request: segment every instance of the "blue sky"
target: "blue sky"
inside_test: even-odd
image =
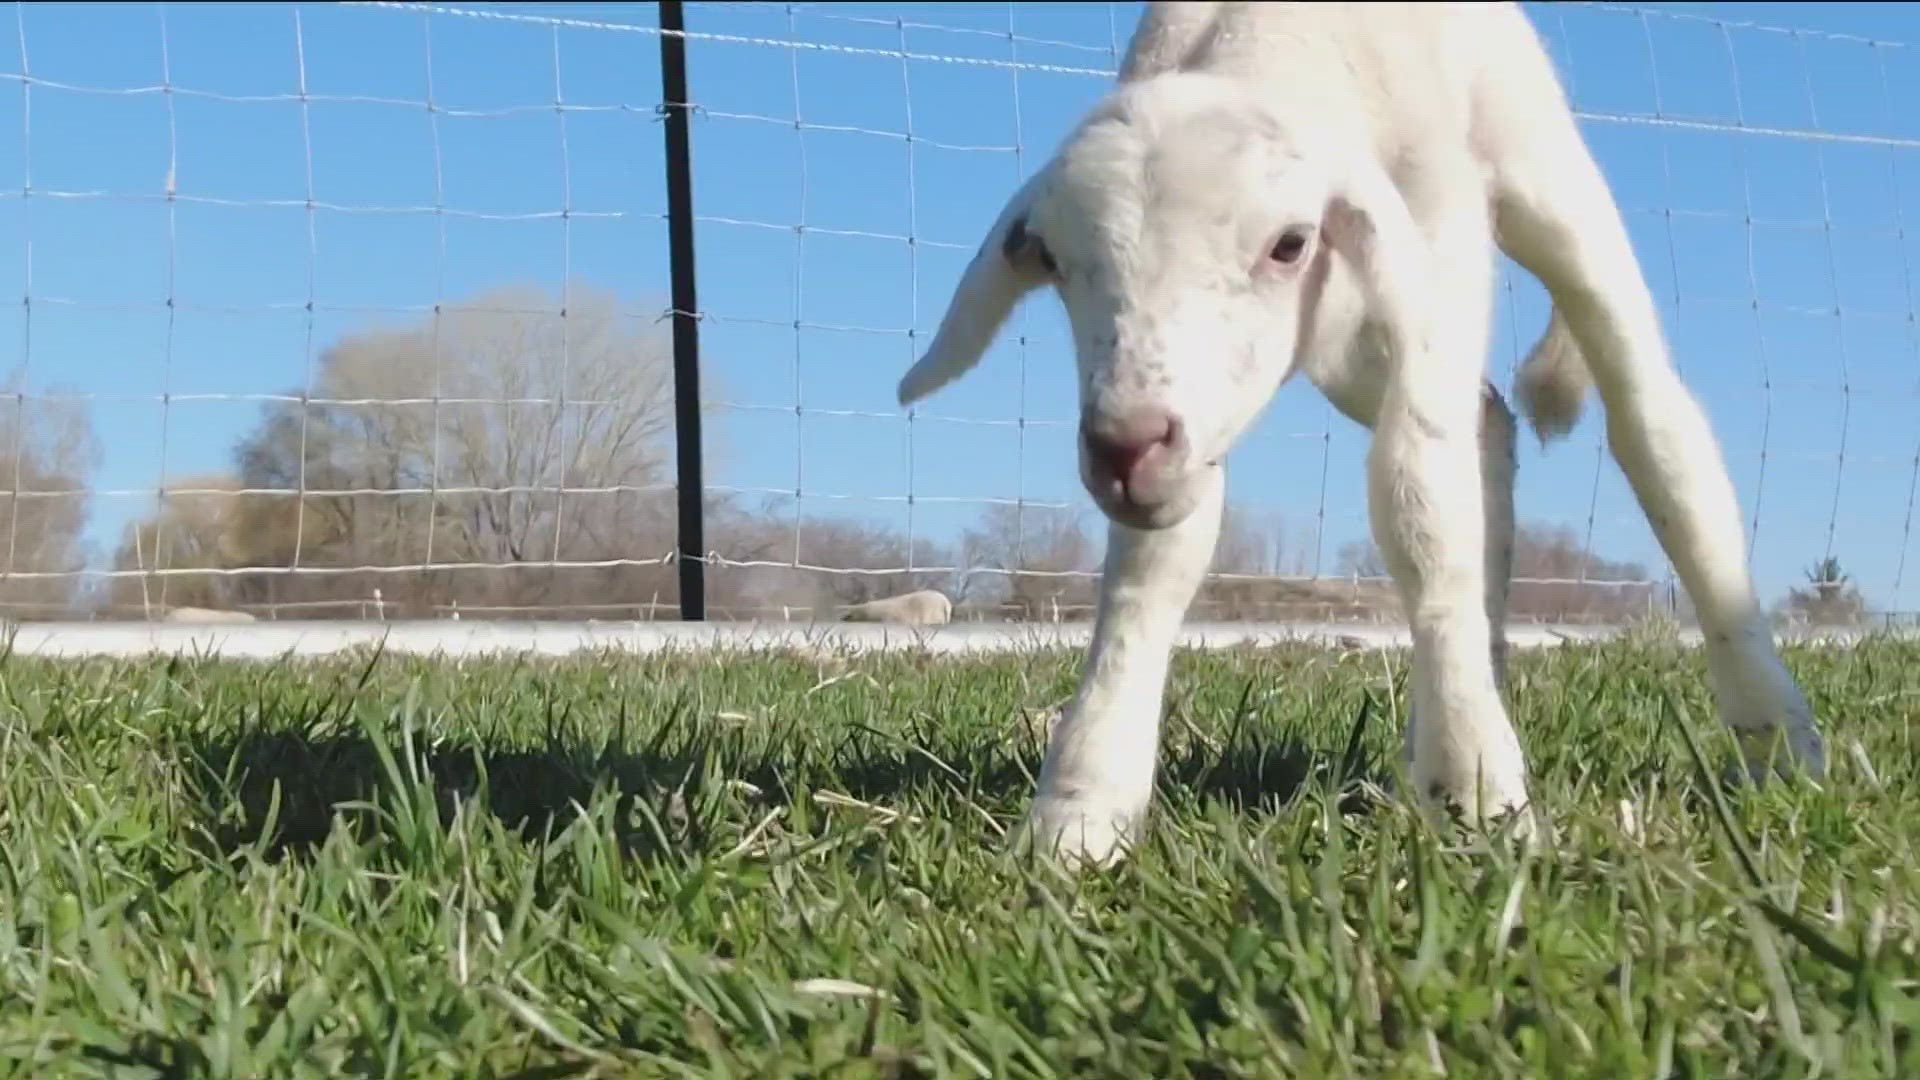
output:
[[[89,395],[105,453],[94,508],[89,534],[108,549],[162,480],[219,471],[260,412],[256,395],[297,391],[311,357],[341,335],[501,284],[574,280],[616,290],[640,312],[664,307],[667,273],[656,26],[653,4],[354,6],[26,4],[0,61],[0,297],[32,297],[32,306],[0,302],[0,371],[25,365],[30,392],[58,385]],[[907,328],[929,334],[971,249],[1008,194],[1100,94],[1139,13],[1139,4],[714,4],[689,4],[691,92],[706,111],[694,128],[703,349],[719,406],[708,411],[708,482],[757,494],[799,491],[805,513],[855,516],[950,539],[992,498],[1071,504],[1098,522],[1074,474],[1069,342],[1052,298],[1032,302],[973,375],[922,405],[910,425],[892,395],[913,354]],[[1531,5],[1624,210],[1682,367],[1719,431],[1754,541],[1755,575],[1770,600],[1831,549],[1880,606],[1920,609],[1920,547],[1907,537],[1920,422],[1920,367],[1910,275],[1920,244],[1899,234],[1903,214],[1920,213],[1920,109],[1920,56],[1920,15],[1908,4]],[[1234,501],[1281,517],[1305,570],[1333,571],[1339,546],[1365,533],[1364,435],[1298,380],[1284,387],[1229,465]],[[1597,402],[1571,439],[1545,452],[1524,439],[1518,496],[1522,518],[1589,529],[1597,551],[1668,571],[1627,485],[1603,449]],[[1505,263],[1491,367],[1501,385],[1546,318],[1541,288]],[[170,159],[181,202],[163,200]]]

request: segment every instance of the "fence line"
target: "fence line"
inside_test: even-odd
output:
[[[1001,159],[1023,176],[1030,157],[1022,105],[1044,99],[1021,81],[1055,77],[1095,88],[1115,75],[1123,36],[1109,4],[1110,40],[1104,45],[1015,31],[1010,7],[1007,30],[808,9],[806,5],[711,3],[698,6],[715,12],[786,14],[785,33],[737,33],[687,27],[684,4],[668,0],[648,5],[657,23],[621,22],[613,5],[601,17],[585,18],[402,0],[350,0],[339,7],[420,17],[429,75],[423,92],[342,92],[309,76],[313,58],[298,10],[293,13],[299,78],[296,93],[181,86],[175,80],[167,18],[162,8],[160,80],[118,87],[70,73],[60,66],[28,65],[26,13],[21,8],[21,70],[0,73],[0,86],[17,90],[23,107],[22,185],[0,193],[0,215],[16,214],[26,236],[20,324],[28,363],[50,319],[165,319],[165,381],[158,396],[107,387],[91,392],[38,391],[25,383],[0,395],[0,413],[12,413],[13,491],[0,491],[7,504],[9,549],[0,587],[26,590],[0,600],[14,614],[59,608],[48,589],[76,581],[101,583],[102,594],[88,603],[89,617],[160,616],[200,588],[224,598],[220,606],[274,617],[331,613],[378,619],[406,610],[435,618],[636,611],[651,619],[668,610],[689,621],[741,616],[780,619],[811,607],[737,587],[717,596],[715,580],[762,572],[828,577],[861,595],[941,581],[965,592],[976,581],[999,581],[1028,591],[1015,602],[980,596],[969,601],[968,618],[1004,612],[1039,620],[1081,617],[1090,609],[1082,586],[1099,575],[1085,542],[1060,540],[1064,553],[1054,560],[1031,530],[1052,528],[1084,508],[1079,494],[1030,490],[1024,464],[1047,440],[1072,431],[1073,420],[1031,414],[1026,349],[1042,335],[1010,325],[1005,347],[1018,355],[1017,416],[996,415],[956,394],[945,407],[890,410],[852,401],[828,405],[809,400],[802,379],[804,340],[873,339],[879,355],[899,344],[903,361],[926,337],[917,327],[925,307],[918,286],[936,275],[933,259],[969,256],[974,245],[928,234],[920,218],[921,185],[938,178],[939,162]],[[1858,436],[1872,410],[1911,408],[1920,386],[1896,375],[1876,380],[1871,367],[1850,362],[1876,327],[1898,325],[1915,357],[1913,301],[1907,260],[1900,163],[1920,146],[1920,134],[1823,119],[1808,75],[1806,121],[1755,107],[1756,90],[1743,90],[1731,32],[1775,38],[1803,54],[1809,42],[1867,51],[1879,65],[1884,87],[1889,54],[1911,61],[1909,46],[1868,36],[1782,27],[1608,3],[1573,3],[1535,12],[1546,36],[1571,51],[1576,40],[1564,27],[1569,11],[1613,14],[1645,31],[1652,106],[1645,109],[1592,101],[1575,110],[1587,125],[1658,137],[1664,197],[1653,210],[1622,204],[1631,222],[1663,233],[1669,267],[1648,266],[1649,277],[1671,276],[1670,331],[1682,316],[1718,306],[1752,318],[1767,412],[1758,437],[1759,480],[1748,498],[1750,543],[1761,540],[1761,509],[1784,498],[1785,516],[1824,526],[1824,555],[1834,557],[1842,540],[1885,525],[1876,512],[1894,505],[1892,493],[1866,508],[1842,500],[1844,482],[1864,474],[1879,480],[1905,475],[1905,518],[1888,562],[1896,605],[1905,581],[1913,508],[1920,503],[1920,449],[1903,439]],[[502,227],[549,222],[560,229],[564,265],[572,275],[577,226],[618,227],[630,248],[663,226],[670,299],[664,309],[634,309],[612,300],[596,309],[564,283],[560,309],[496,297],[484,315],[527,335],[556,334],[562,373],[509,386],[448,385],[441,361],[445,338],[479,315],[436,294],[434,303],[398,303],[391,297],[344,299],[319,292],[317,266],[324,257],[313,223],[322,212],[394,225],[422,217],[440,231],[436,272],[445,286],[449,220]],[[1310,572],[1297,550],[1291,565],[1254,533],[1251,555],[1212,574],[1194,612],[1232,611],[1249,618],[1379,618],[1388,578],[1377,565],[1326,572],[1330,536],[1329,495],[1339,493],[1331,469],[1337,438],[1329,411],[1322,428],[1283,431],[1266,438],[1321,444],[1317,467],[1301,454],[1297,466],[1303,486],[1317,469],[1320,494],[1312,525]],[[1604,448],[1596,441],[1557,450],[1556,471],[1584,450],[1592,452],[1592,472],[1554,486],[1579,489],[1585,515],[1550,561],[1516,574],[1515,586],[1533,589],[1537,610],[1517,612],[1518,619],[1619,619],[1643,610],[1684,617],[1684,603],[1669,568],[1661,575],[1629,562],[1611,565],[1593,554],[1597,530],[1615,523],[1642,530],[1637,506],[1603,507]],[[209,212],[303,218],[307,248],[303,299],[244,304],[212,302],[184,294],[177,265],[184,213]],[[36,236],[30,222],[61,207],[150,209],[167,215],[167,272],[164,299],[103,299],[87,295],[82,278],[36,282],[34,245],[49,246],[59,227]],[[215,188],[206,180],[177,177],[184,127],[175,114],[195,103],[297,110],[301,119],[305,198],[254,198]],[[316,186],[315,112],[338,108],[418,109],[433,130],[434,186],[431,199],[360,199]],[[48,93],[101,101],[152,102],[166,112],[168,168],[161,190],[150,192],[78,179],[57,167],[59,153],[39,104]],[[40,437],[40,410],[87,410],[159,400],[161,480],[153,486],[116,482],[80,486],[30,477],[34,462],[22,440]],[[559,123],[562,203],[517,209],[449,195],[443,158],[454,144],[440,125],[469,120],[503,124],[549,116]],[[236,378],[230,391],[176,390],[172,373],[182,325],[196,317],[245,315],[299,324],[305,336],[306,384],[298,393],[253,388]],[[452,101],[435,87],[433,33],[437,21],[544,31],[552,36],[553,100],[536,104]],[[372,394],[318,380],[325,321],[344,315],[431,317],[433,371],[393,393]],[[575,192],[567,125],[598,119],[650,119],[660,123],[664,207],[590,205]],[[187,406],[258,407],[284,419],[293,469],[257,469],[250,476],[176,481],[165,473],[169,440],[192,435]],[[798,212],[791,220],[762,220],[732,200],[703,195],[696,213],[695,181],[727,167],[719,138],[694,147],[695,122],[771,132],[790,128],[799,147]],[[809,178],[808,140],[854,137],[898,145],[907,169],[906,225],[854,222],[812,212],[833,184]],[[805,287],[810,242],[846,258],[861,243],[899,247],[904,270],[888,270],[888,286],[905,285],[909,318],[903,327],[855,314],[845,303],[838,317],[808,318],[810,303],[829,290]],[[65,513],[80,499],[153,499],[153,516],[128,528],[131,556],[104,567],[28,558],[34,520]],[[658,38],[660,103],[583,99],[563,78],[562,33]],[[900,424],[905,433],[906,491],[874,491],[857,462],[837,490],[806,482],[809,422]],[[1004,73],[1011,81],[1014,104],[1012,138],[959,131],[965,124],[930,124],[914,104],[912,65],[923,63],[956,70]],[[1791,358],[1769,357],[1769,340],[1792,327],[1830,322],[1837,337],[1838,451],[1777,445],[1776,398],[1782,417],[1816,393],[1829,394],[1837,381],[1817,370],[1793,376]],[[698,251],[715,230],[793,239],[793,318],[727,307],[724,275],[752,271]],[[916,462],[941,453],[934,439],[949,428],[1011,433],[1014,495],[916,489]],[[837,62],[898,65],[906,91],[904,124],[801,101],[800,57],[833,57]],[[787,118],[700,87],[700,58],[688,59],[689,44],[780,51],[793,65],[794,114]],[[793,421],[793,483],[784,485],[763,466],[752,475],[710,476],[705,412]],[[656,379],[647,389],[670,407],[674,456],[671,469],[575,469],[584,445],[626,421],[639,379]],[[738,333],[740,342],[760,331],[793,332],[792,404],[712,389],[703,380],[722,355],[711,335]],[[1671,68],[1663,71],[1650,27],[1655,21],[1696,30],[1724,44],[1735,95],[1731,116],[1673,105],[1690,92]],[[1667,135],[1735,139],[1743,196],[1718,206],[1681,205]],[[802,534],[821,525],[802,516],[806,504],[872,503],[900,512],[906,523],[904,542],[863,548],[847,539],[852,561],[826,559]],[[430,467],[377,469],[342,450],[340,467],[313,468],[324,441],[377,415],[391,431],[431,430]],[[1774,143],[1807,147],[1818,165],[1819,205],[1782,210],[1778,200],[1756,199],[1747,146]],[[1753,252],[1755,237],[1791,233],[1801,245],[1818,244],[1832,296],[1782,298],[1763,288]],[[444,435],[445,428],[481,411],[508,417],[506,432],[471,439],[525,437],[548,453],[540,467],[460,475],[460,454],[478,451]],[[959,546],[927,539],[942,510],[962,504],[1010,510],[1006,555],[998,566],[982,563]],[[1688,249],[1674,237],[1690,229],[1707,238],[1741,232],[1748,246],[1744,281],[1729,273],[1727,295],[1682,286]],[[1871,219],[1828,190],[1834,172],[1827,154],[1885,154],[1893,212],[1891,221]],[[640,335],[665,334],[671,369],[635,375],[596,367],[586,326],[640,326]],[[1870,299],[1843,293],[1841,280],[1850,252],[1882,242],[1900,250],[1900,290],[1869,290]],[[1802,496],[1772,496],[1782,483],[1780,464],[1798,459],[1832,466],[1832,487]],[[1528,343],[1519,328],[1523,306],[1531,320],[1541,305],[1508,277],[1501,300],[1516,349]],[[745,527],[728,500],[791,499],[794,523],[788,536],[770,508]],[[915,48],[909,34],[938,34],[1007,50],[1005,57]],[[608,532],[640,519],[661,521],[663,529],[610,542],[578,540],[578,530]],[[860,42],[807,40],[796,27],[801,17],[844,28]],[[376,543],[340,522],[355,515],[392,523]],[[463,534],[463,517],[513,519],[479,540]],[[1851,583],[1843,577],[1812,582],[1817,597],[1844,593]],[[417,582],[417,596],[382,595],[403,580]],[[554,582],[565,579],[573,602],[553,603]],[[192,530],[213,519],[224,530],[217,539]],[[407,530],[417,515],[425,517],[424,545]],[[480,579],[489,583],[476,592],[447,583]],[[242,555],[211,548],[235,537]],[[113,590],[127,582],[140,586],[137,599]],[[769,363],[754,382],[771,382],[777,370]],[[351,581],[318,596],[319,582]],[[696,259],[707,272],[709,289],[700,290]],[[984,188],[969,166],[952,170]],[[1567,61],[1568,84],[1574,91],[1575,65]],[[764,174],[761,183],[778,188],[780,179]],[[664,430],[664,420],[633,420]],[[534,417],[515,427],[516,412]],[[995,192],[1012,188],[994,179]],[[1676,348],[1677,357],[1701,350]]]

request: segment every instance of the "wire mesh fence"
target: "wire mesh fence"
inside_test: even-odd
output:
[[[1071,342],[1055,302],[1028,303],[971,377],[909,410],[893,394],[1000,204],[1112,83],[1140,4],[687,4],[679,31],[655,4],[436,4],[375,1],[322,6],[16,5],[17,55],[1,57],[0,211],[0,277],[12,357],[0,362],[0,510],[7,530],[0,605],[13,619],[678,619],[691,582],[713,620],[831,618],[857,602],[923,588],[946,593],[958,619],[1058,622],[1090,618],[1106,527],[1077,481]],[[1914,608],[1911,535],[1920,457],[1920,357],[1905,212],[1920,172],[1920,114],[1899,107],[1920,85],[1905,12],[1778,4],[1690,9],[1571,3],[1529,7],[1621,204],[1685,377],[1710,411],[1740,494],[1759,587],[1785,621],[1887,622]],[[1367,537],[1363,432],[1296,380],[1285,386],[1229,460],[1229,519],[1193,618],[1212,621],[1392,623],[1398,604]],[[1521,447],[1515,621],[1618,623],[1687,613],[1684,597],[1607,450],[1595,408],[1564,444]],[[1491,376],[1503,388],[1548,315],[1539,284],[1502,259]]]

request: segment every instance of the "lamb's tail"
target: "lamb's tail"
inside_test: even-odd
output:
[[[1578,344],[1556,306],[1551,315],[1548,326],[1518,371],[1515,386],[1515,399],[1542,444],[1565,437],[1580,418],[1586,394],[1594,383]]]

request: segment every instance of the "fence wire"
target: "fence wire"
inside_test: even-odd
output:
[[[17,143],[0,147],[0,245],[17,251],[18,350],[3,391],[12,401],[0,609],[17,618],[153,618],[200,607],[278,618],[675,618],[677,607],[668,264],[655,5],[472,5],[359,0],[325,7],[103,9],[17,4],[18,57],[0,59],[0,97],[20,115]],[[1140,4],[686,4],[700,324],[709,617],[810,619],[907,588],[940,588],[971,618],[1076,619],[1090,615],[1105,529],[1076,479],[1070,342],[1055,304],[1025,304],[974,375],[909,410],[893,404],[893,385],[925,345],[981,229],[1112,80]],[[1738,487],[1761,592],[1790,619],[1893,617],[1913,608],[1908,561],[1920,477],[1911,246],[1904,224],[1920,121],[1893,106],[1920,88],[1920,68],[1906,43],[1834,29],[1815,5],[1769,5],[1778,25],[1666,8],[1578,3],[1529,7],[1621,203],[1684,375],[1710,411]],[[1270,621],[1393,620],[1396,601],[1367,540],[1362,433],[1295,380],[1231,457],[1228,526],[1195,616]],[[1515,619],[1613,622],[1687,611],[1671,571],[1610,457],[1596,404],[1568,443],[1522,448]],[[1491,371],[1503,389],[1547,317],[1539,285],[1502,259]]]

